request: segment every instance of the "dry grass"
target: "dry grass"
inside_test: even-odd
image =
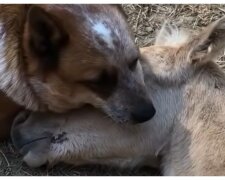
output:
[[[152,44],[156,33],[159,29],[164,21],[167,20],[185,28],[198,30],[198,29],[207,25],[211,22],[216,20],[224,15],[225,15],[225,5],[161,5],[135,5],[129,4],[131,5],[123,5],[124,8],[128,16],[128,20],[134,33],[136,38],[135,40],[139,46],[144,46]]]
[[[128,16],[128,20],[135,35],[135,42],[140,46],[144,46],[152,44],[154,42],[154,38],[157,31],[161,26],[165,19],[175,23],[179,26],[195,30],[198,30],[202,27],[207,25],[211,22],[225,15],[225,5],[155,5],[134,5],[130,4],[128,5],[123,5],[123,7]],[[122,170],[124,171],[113,168],[108,168],[101,166],[88,166],[76,168],[72,166],[64,165],[60,165],[52,169],[48,170],[45,167],[33,170],[29,168],[23,164],[18,153],[14,151],[14,149],[9,142],[2,142],[0,145],[0,175],[155,175],[156,172],[148,169]],[[224,58],[223,55],[218,62],[225,68]]]

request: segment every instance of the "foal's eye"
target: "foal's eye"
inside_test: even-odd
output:
[[[128,65],[130,70],[134,71],[137,65],[139,59],[137,58],[135,58],[132,62],[128,63],[130,64]]]

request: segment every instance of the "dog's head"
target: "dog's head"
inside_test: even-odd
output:
[[[133,39],[126,22],[124,14],[118,6],[111,5],[34,5],[29,8],[26,18],[23,36],[23,50],[28,80],[32,88],[43,103],[47,106],[49,110],[60,112],[79,107],[85,104],[89,104],[99,107],[115,120],[120,121],[125,121],[132,120],[138,122],[143,122],[150,119],[156,112],[147,94],[143,79],[142,70],[138,60],[139,56],[139,50],[135,45]]]

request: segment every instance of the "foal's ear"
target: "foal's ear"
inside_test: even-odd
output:
[[[182,29],[180,29],[175,25],[167,21],[163,24],[163,25],[159,32],[158,33],[156,37],[155,45],[162,46],[174,46],[178,47],[187,42],[189,38],[189,33],[185,31]]]
[[[221,51],[224,50],[225,46],[225,17],[222,18],[214,22],[201,31],[198,36],[194,37],[187,46],[188,49],[190,49],[189,55],[189,59],[193,64],[200,63],[200,64],[213,60],[220,55]]]

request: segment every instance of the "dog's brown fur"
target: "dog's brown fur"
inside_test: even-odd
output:
[[[64,112],[81,106],[84,104],[90,104],[96,107],[100,108],[116,121],[127,121],[131,119],[135,121],[139,121],[146,120],[154,114],[154,109],[147,95],[142,75],[142,70],[138,61],[139,53],[138,49],[135,45],[128,27],[123,13],[120,8],[114,5],[0,5],[0,90],[13,100],[16,103],[26,108],[36,111],[47,111]],[[143,117],[143,114],[148,117]]]

